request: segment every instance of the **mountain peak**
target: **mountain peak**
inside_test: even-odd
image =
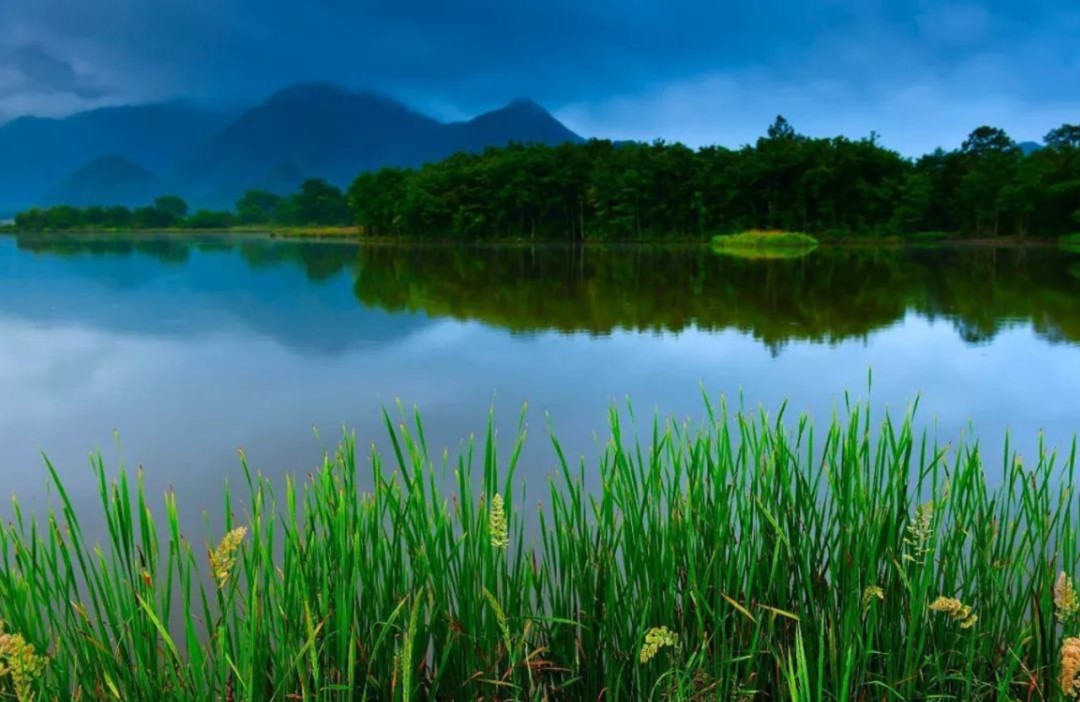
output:
[[[338,97],[347,95],[347,91],[340,86],[326,82],[309,82],[290,85],[279,90],[271,95],[265,102],[270,103],[286,102],[316,98]]]
[[[582,138],[567,128],[540,104],[530,99],[520,98],[512,101],[503,107],[480,115],[465,123],[466,127],[481,132],[489,143],[500,144],[518,140],[540,142],[553,145],[565,142],[582,142]]]
[[[531,112],[535,113],[550,114],[548,110],[534,100],[530,98],[519,97],[512,100],[502,110],[512,111]]]
[[[339,85],[327,82],[306,82],[288,86],[276,92],[264,102],[262,106],[280,106],[290,104],[306,104],[315,105],[353,103],[368,103],[373,105],[388,106],[408,110],[404,105],[390,97],[369,91],[354,91]]]

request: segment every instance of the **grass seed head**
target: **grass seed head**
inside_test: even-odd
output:
[[[665,626],[651,628],[646,634],[644,644],[641,650],[639,659],[642,664],[646,664],[650,661],[657,655],[661,648],[668,647],[675,647],[678,643],[678,635],[672,632]]]
[[[247,533],[247,527],[238,527],[225,535],[217,547],[210,555],[210,563],[212,576],[218,588],[223,589],[230,579],[236,563],[236,553]]]
[[[876,585],[871,585],[864,590],[862,598],[862,608],[864,612],[868,611],[870,606],[875,598],[882,601],[884,600],[884,592],[882,588]]]
[[[1064,639],[1061,651],[1061,675],[1060,682],[1064,695],[1074,698],[1080,697],[1080,638],[1069,637]]]
[[[1063,623],[1068,622],[1080,612],[1080,605],[1077,601],[1077,597],[1072,580],[1065,572],[1061,572],[1054,587],[1055,616]]]
[[[917,506],[914,516],[907,527],[907,536],[904,540],[904,544],[910,548],[910,552],[904,555],[905,560],[916,562],[921,564],[926,555],[930,552],[929,542],[933,534],[933,502],[929,501],[924,504]]]
[[[978,618],[973,612],[972,607],[964,604],[957,598],[938,597],[929,607],[933,611],[948,614],[953,621],[959,622],[960,628],[965,629],[970,628],[977,622]]]
[[[0,677],[9,677],[14,688],[15,696],[18,702],[31,702],[35,699],[33,688],[36,682],[45,672],[48,660],[45,656],[38,654],[33,645],[28,642],[19,634],[8,634],[3,632],[2,622],[0,624]]]
[[[499,548],[506,548],[509,544],[509,529],[503,499],[501,495],[497,493],[493,496],[489,516],[489,533],[492,546]]]

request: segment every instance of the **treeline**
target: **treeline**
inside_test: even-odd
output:
[[[237,226],[357,226],[371,237],[485,241],[506,239],[596,241],[696,239],[751,229],[776,229],[805,232],[821,237],[878,237],[941,233],[963,237],[1058,236],[1080,231],[1080,125],[1063,125],[1045,136],[1045,146],[1027,155],[1004,131],[990,127],[976,128],[956,151],[939,150],[912,161],[880,145],[875,134],[866,139],[813,138],[798,134],[781,116],[756,143],[735,150],[715,146],[698,149],[660,141],[649,144],[594,140],[581,144],[511,146],[475,154],[462,153],[417,169],[387,168],[359,175],[346,193],[323,180],[308,180],[296,194],[284,197],[258,190],[247,191],[232,211],[199,210],[190,214],[182,199],[169,195],[144,208],[104,207],[31,209],[16,216],[16,228],[27,231],[89,229],[227,228]]]
[[[760,228],[801,231],[824,237],[897,236],[936,231],[968,237],[1055,236],[1080,230],[1080,126],[1066,125],[1047,134],[1045,147],[1028,155],[1002,130],[984,126],[972,132],[958,151],[936,151],[913,161],[881,146],[877,139],[811,138],[799,134],[781,116],[755,144],[734,150],[716,146],[693,150],[677,143],[617,143],[595,140],[579,145],[518,145],[477,154],[460,154],[415,170],[390,168],[360,175],[348,190],[348,201],[362,230],[379,237],[456,238],[475,240],[512,238],[615,241],[655,239],[703,239],[711,235]]]
[[[157,198],[152,205],[134,209],[122,206],[78,208],[64,205],[47,208],[34,208],[15,215],[15,227],[22,231],[117,230],[193,229],[224,229],[241,226],[279,225],[288,226],[347,226],[353,223],[354,218],[340,189],[318,178],[304,183],[298,193],[285,197],[258,190],[250,190],[237,202],[235,211],[200,209],[189,213],[189,206],[182,198],[172,195]]]

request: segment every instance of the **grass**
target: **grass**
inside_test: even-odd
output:
[[[720,251],[781,252],[810,251],[817,247],[818,241],[814,238],[806,234],[791,232],[764,230],[751,230],[737,234],[716,236],[712,240],[713,248]]]
[[[249,470],[245,502],[224,491],[224,530],[201,547],[182,530],[173,494],[152,507],[140,474],[108,480],[99,459],[94,464],[109,537],[99,548],[89,540],[53,467],[58,509],[35,521],[15,501],[0,538],[0,616],[8,634],[0,639],[0,699],[157,700],[789,700],[1060,700],[1062,654],[1070,672],[1080,667],[1076,600],[1067,580],[1078,572],[1072,452],[1063,460],[1041,449],[1029,465],[1006,454],[1001,477],[985,468],[976,444],[941,446],[914,432],[910,418],[874,420],[860,405],[816,431],[808,419],[737,413],[707,403],[702,424],[657,422],[635,431],[632,410],[610,414],[611,435],[597,464],[567,460],[553,437],[558,462],[539,505],[527,500],[517,470],[526,431],[524,417],[511,447],[499,447],[491,423],[480,446],[470,441],[456,462],[430,457],[420,417],[386,418],[391,451],[370,456],[370,490],[363,490],[353,437],[302,482],[291,477],[280,486]]]
[[[1076,252],[1080,252],[1080,233],[1075,233],[1063,236],[1058,239],[1059,246],[1063,249]]]

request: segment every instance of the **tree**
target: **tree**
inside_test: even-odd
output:
[[[216,211],[203,209],[197,211],[188,218],[185,223],[186,227],[192,229],[226,229],[235,225],[235,217],[232,212],[226,211]]]
[[[962,177],[956,196],[963,228],[969,233],[979,236],[996,236],[1001,234],[1001,217],[1005,208],[1000,196],[1007,185],[1016,179],[1024,156],[1013,140],[1001,129],[985,126],[975,129],[964,142],[960,149],[966,160],[967,173]]]
[[[1016,144],[1003,129],[986,126],[982,126],[972,131],[962,145],[961,149],[963,153],[979,158],[983,158],[995,154],[1002,154],[1019,150]]]
[[[176,221],[184,219],[188,215],[189,209],[187,203],[180,197],[173,195],[158,197],[154,202],[154,208],[168,216],[171,220]]]
[[[1055,150],[1074,149],[1080,148],[1080,125],[1064,124],[1063,125],[1050,131],[1044,138],[1045,145],[1050,148]]]
[[[79,210],[70,206],[63,205],[51,208],[47,212],[47,228],[54,230],[61,230],[74,229],[80,226],[81,222],[81,218]]]
[[[783,116],[778,115],[773,124],[767,129],[767,135],[769,139],[795,140],[798,136],[791,124]]]
[[[277,211],[282,199],[280,195],[260,190],[247,190],[243,196],[236,204],[237,218],[243,224],[265,224],[272,223],[275,219]]]
[[[311,179],[302,184],[300,192],[290,197],[284,212],[287,219],[285,223],[299,225],[345,225],[350,222],[351,214],[340,189],[321,179]]]
[[[16,228],[25,231],[40,231],[48,228],[48,211],[37,207],[15,214],[15,222]]]
[[[130,226],[132,218],[132,213],[127,207],[119,206],[114,206],[106,209],[103,226],[107,228],[124,228]]]
[[[133,211],[131,217],[131,227],[138,229],[159,229],[166,228],[172,225],[176,222],[174,215],[156,206],[139,208]]]

